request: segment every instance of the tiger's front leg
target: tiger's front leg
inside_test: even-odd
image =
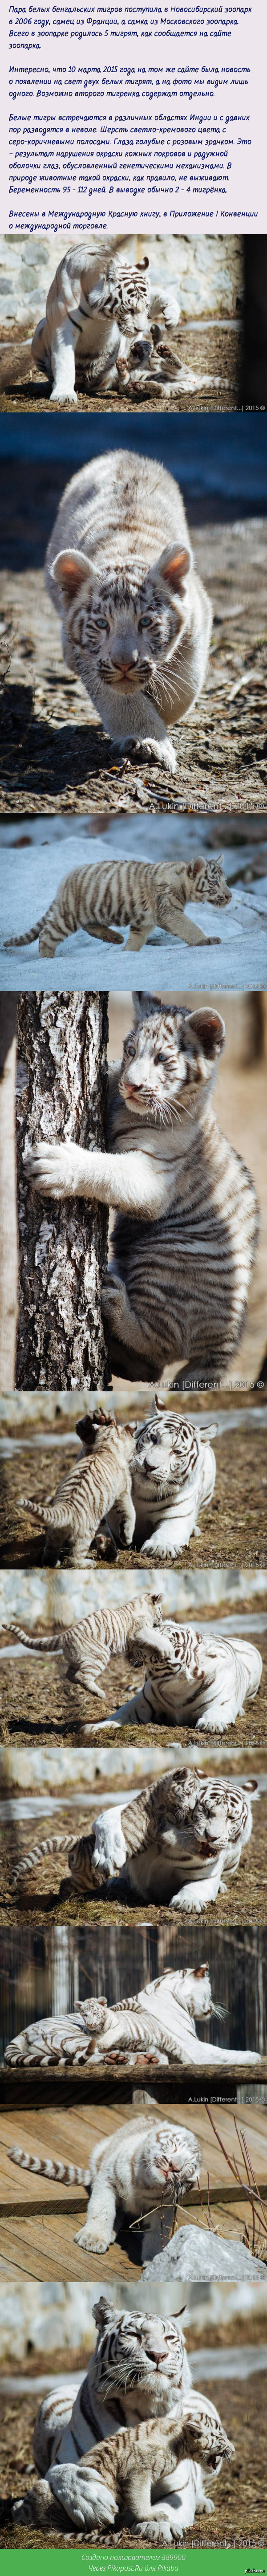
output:
[[[169,935],[178,939],[184,940],[186,944],[193,945],[202,944],[206,945],[220,944],[218,938],[212,937],[212,939],[197,926],[189,917],[183,908],[176,909],[169,927]]]
[[[131,2462],[125,2478],[125,2505],[126,2519],[137,2524],[138,2534],[140,2534],[140,2524],[147,2521],[150,2532],[152,2511],[151,2498],[151,2470],[140,2457],[139,2452],[137,2462]]]
[[[84,2251],[105,2252],[115,2240],[116,2202],[116,2194],[108,2177],[106,2169],[104,2175],[98,2173],[93,2181],[89,2205],[85,2222],[82,2230],[77,2233],[75,2239]]]
[[[75,353],[77,334],[71,317],[66,315],[64,319],[60,320],[51,339],[51,363],[53,379],[51,402],[60,402],[69,401],[76,406],[78,399],[75,387]]]
[[[210,1872],[201,1880],[193,1880],[170,1899],[170,1910],[181,1910],[198,1913],[203,1913],[209,1903],[215,1903],[220,1886],[222,1893],[226,1892],[222,1876],[225,1855],[221,1853],[214,1868],[210,1865]]]
[[[153,2504],[150,2517],[145,2521],[136,2525],[136,2536],[141,2543],[153,2542],[156,2547],[170,2547],[176,2539],[183,2536],[183,2521],[178,2519],[178,2514],[172,2519],[167,2507],[162,2503],[157,2505]]]
[[[132,1495],[130,1477],[128,1477],[119,1500],[118,1504],[121,1544],[130,1547],[132,1542],[135,1526],[136,1515]]]

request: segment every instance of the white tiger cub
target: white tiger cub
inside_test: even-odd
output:
[[[132,1495],[135,1511],[134,1543],[136,1550],[151,1555],[154,1563],[169,1556],[175,1561],[181,1550],[188,1546],[193,1533],[199,1534],[199,1512],[212,1501],[216,1476],[216,1461],[211,1443],[216,1437],[217,1425],[203,1421],[198,1424],[174,1410],[167,1411],[155,1391],[155,1410],[136,1430],[131,1472]],[[116,1524],[116,1514],[112,1513],[112,1525]]]
[[[26,1631],[19,1629],[16,1623],[12,1623],[17,1640],[27,1645],[28,1651],[42,1655],[56,1653],[63,1657],[67,1679],[78,1682],[80,1687],[101,1699],[104,1695],[101,1679],[109,1665],[112,1654],[127,1653],[129,1637],[136,1638],[136,1663],[145,1662],[146,1651],[153,1639],[157,1643],[158,1655],[164,1655],[164,1634],[161,1617],[161,1606],[157,1596],[144,1592],[111,1608],[104,1600],[89,1612],[88,1616],[69,1628],[57,1626],[51,1634],[29,1637]]]
[[[195,704],[205,680],[211,628],[211,608],[204,586],[196,573],[183,502],[178,484],[161,464],[125,450],[104,453],[82,469],[67,486],[60,503],[46,558],[46,579],[52,602],[61,615],[63,652],[68,666],[80,678],[110,740],[120,744],[123,753],[133,746],[145,759],[156,759],[174,774],[177,758],[167,731]]]
[[[160,313],[172,327],[178,322],[180,308],[176,295],[151,296],[148,256],[134,266],[124,259],[119,241],[108,237],[100,243],[83,240],[65,252],[48,291],[45,315],[35,328],[30,355],[52,381],[51,401],[77,403],[75,384],[76,359],[85,370],[88,390],[94,393],[98,387],[126,388],[129,380],[132,337],[137,374],[153,352],[153,340],[147,337],[148,326]]]
[[[235,1639],[214,1632],[171,1620],[165,1620],[163,1628],[167,1660],[162,1661],[162,1644],[159,1659],[152,1645],[149,1649],[144,1685],[131,1701],[120,1706],[116,1713],[117,1722],[147,1723],[152,1717],[164,1722],[166,1716],[174,1727],[186,1721],[199,1732],[223,1734],[242,1712],[246,1698],[253,1699],[258,1690],[262,1673],[262,1659],[258,1648],[241,1636]],[[131,1641],[129,1636],[127,1652],[131,1661]],[[137,1645],[135,1660],[140,1652]]]
[[[256,1779],[239,1787],[188,1768],[163,1775],[161,1781],[99,1814],[89,1833],[85,1832],[70,1846],[68,1834],[51,1836],[34,1847],[18,1865],[13,1877],[14,1890],[38,1868],[44,1856],[61,1851],[67,1852],[71,1878],[80,1892],[95,1894],[99,1888],[116,1885],[144,1901],[149,1897],[173,1908],[203,1913],[208,1904],[216,1901],[219,1889],[225,1894],[225,1880],[235,1873],[252,1833],[252,1802],[259,1794]]]
[[[154,2067],[171,2064],[214,2068],[234,2074],[240,2067],[244,2077],[261,2062],[259,2052],[224,2050],[197,2037],[194,2015],[198,2019],[209,2018],[212,2011],[220,2012],[220,2006],[213,2006],[208,1966],[202,1965],[198,1970],[184,1969],[169,1971],[148,1983],[134,1996],[124,1998],[116,2005],[108,2006],[105,1996],[95,1999],[90,1996],[78,2004],[73,2012],[51,2017],[27,2026],[5,2049],[4,2064],[11,2068],[22,2062],[45,2069],[55,2063],[64,2070],[65,2063],[84,2064],[90,2060],[111,2067],[113,2057],[124,2065],[126,2073],[136,2069],[136,2059]],[[24,2155],[15,2149],[12,2160],[24,2163]],[[64,2181],[64,2168],[60,2167],[60,2176]],[[77,2168],[77,2179],[85,2178]]]
[[[217,2475],[225,2459],[229,2464],[235,2447],[229,2442],[214,2405],[196,2390],[180,2395],[171,2412],[162,2419],[158,2417],[130,2430],[124,2426],[76,2467],[57,2463],[49,2472],[49,2482],[53,2495],[65,2509],[72,2525],[96,2535],[125,2525],[141,2539],[171,2546],[192,2523],[197,2495],[193,2475],[195,2464]]]
[[[204,1388],[225,1374],[241,1337],[257,1241],[257,1203],[253,1181],[241,1158],[221,1134],[214,1115],[211,1092],[216,1062],[222,1051],[226,1027],[212,1006],[189,1009],[172,1002],[167,1005],[144,993],[136,997],[138,1024],[125,1039],[122,1066],[114,1069],[110,1082],[108,1150],[87,1150],[69,1141],[30,1143],[24,1156],[25,1178],[45,1197],[96,1199],[117,1211],[112,1260],[102,1290],[102,1309],[108,1334],[111,1366],[116,1375],[157,1380],[170,1363],[179,1363],[183,1387],[192,1386],[192,1374]]]
[[[86,2222],[75,2239],[84,2250],[103,2254],[116,2240],[117,2228],[123,2219],[139,2225],[142,2260],[151,2259],[161,2246],[163,2217],[167,2228],[171,2228],[176,2204],[196,2186],[201,2166],[201,2152],[194,2134],[177,2123],[142,2113],[141,2117],[112,2134],[92,2150],[88,2170],[29,2155],[18,2147],[8,2151],[10,2160],[28,2170],[39,2171],[47,2179],[57,2179],[67,2185],[77,2180],[90,2195]]]
[[[130,1469],[137,1426],[134,1420],[130,1425],[118,1424],[115,1417],[102,1404],[75,1426],[86,1453],[63,1474],[53,1496],[48,1496],[43,1503],[21,1496],[20,1508],[29,1511],[30,1517],[43,1523],[47,1531],[64,1533],[72,1565],[81,1567],[87,1564],[91,1548],[104,1520],[108,1529],[113,1509],[116,1504],[116,1527],[122,1545],[128,1548],[131,1544],[135,1526],[135,1509],[133,1501]]]
[[[155,927],[160,928],[172,938],[184,939],[189,944],[209,944],[205,932],[187,917],[185,906],[189,903],[207,902],[223,908],[232,900],[220,860],[198,856],[193,862],[161,861],[153,865],[142,860],[105,860],[71,870],[61,881],[56,896],[41,919],[31,929],[3,943],[8,950],[31,944],[39,938],[39,955],[54,956],[59,945],[81,926],[88,935],[109,943],[123,942],[123,927],[130,925],[127,948],[137,951],[148,941]]]

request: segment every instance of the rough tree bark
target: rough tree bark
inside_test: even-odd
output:
[[[7,1394],[14,1389],[15,1381],[18,1269],[15,1112],[17,1007],[16,996],[12,992],[1,996],[0,1009],[0,1391]]]
[[[19,995],[18,1040],[19,1051],[17,1128],[19,1250],[19,1314],[16,1381],[18,1388],[45,1387],[63,1389],[104,1387],[110,1380],[100,1304],[103,1272],[106,1265],[108,1222],[107,1213],[97,1205],[41,1200],[25,1183],[22,1158],[25,1142],[65,1136],[86,1147],[105,1142],[107,1005],[105,994],[69,993]]]

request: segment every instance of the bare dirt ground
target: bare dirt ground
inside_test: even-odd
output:
[[[223,2467],[218,2485],[214,2490],[215,2506],[212,2523],[197,2516],[189,2547],[214,2548],[223,2546],[256,2547],[257,2553],[266,2543],[265,2496],[266,2462],[266,2381],[263,2371],[240,2381],[237,2370],[236,2379],[224,2379],[218,2390],[218,2404],[225,2428],[235,2445],[235,2457],[229,2468]],[[23,2492],[24,2479],[27,2488],[32,2450],[34,2407],[30,2398],[3,2398],[0,2444],[2,2498]],[[7,2521],[2,2545],[34,2548],[41,2544],[42,2549],[51,2546],[53,2531],[50,2536],[21,2524],[16,2529]],[[140,2545],[128,2530],[121,2530],[117,2538],[113,2535],[100,2546],[136,2549]],[[213,2402],[217,2395],[211,2369],[211,2381],[205,2380],[205,2390]],[[84,2549],[84,2535],[75,2533],[67,2546]],[[64,2549],[64,2533],[58,2532],[57,2547]]]
[[[216,503],[207,523],[207,502],[190,510],[196,564],[213,601],[214,622],[208,678],[198,707],[176,731],[177,781],[169,779],[155,761],[141,766],[139,753],[122,758],[103,736],[79,683],[75,683],[63,664],[59,623],[45,593],[42,569],[47,538],[63,481],[58,466],[20,464],[14,504],[14,474],[2,465],[4,542],[3,551],[1,670],[2,688],[0,707],[2,752],[1,812],[24,817],[34,813],[85,812],[90,807],[114,812],[119,800],[125,812],[152,808],[266,811],[267,775],[266,688],[267,664],[267,588],[265,519],[240,519],[233,523],[216,515]]]
[[[162,336],[178,372],[171,396],[166,398],[164,378],[156,389],[147,377],[145,394],[140,396],[137,385],[134,396],[109,391],[93,399],[86,386],[86,376],[76,369],[78,410],[89,413],[146,410],[149,401],[149,410],[201,411],[237,409],[242,401],[241,383],[242,361],[242,328],[239,321],[224,323],[219,321],[198,327],[185,322]],[[2,328],[2,358],[0,374],[0,410],[29,412],[49,409],[48,383],[36,365],[31,365],[30,350],[26,356],[24,326],[15,322]],[[60,410],[69,412],[69,403],[60,403]]]

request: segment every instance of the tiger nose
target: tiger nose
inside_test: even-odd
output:
[[[125,645],[122,640],[118,639],[117,644],[113,646],[112,658],[114,666],[126,673],[134,668],[138,661],[138,651],[137,647],[131,647],[125,640]]]

